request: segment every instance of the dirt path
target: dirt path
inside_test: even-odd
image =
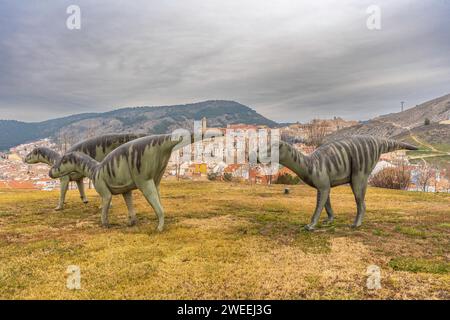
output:
[[[410,137],[419,144],[425,147],[430,149],[431,151],[439,153],[446,153],[438,150],[433,146],[418,139],[417,136],[416,136],[410,132]]]
[[[436,157],[450,155],[450,152],[447,152],[440,150],[437,149],[432,145],[419,139],[416,135],[413,134],[410,127],[408,126],[403,126],[395,122],[386,122],[398,128],[400,128],[408,131],[410,136],[417,144],[430,150],[433,154],[422,155],[414,156],[410,156],[409,159],[421,159],[426,165],[427,161],[423,158],[427,158]]]

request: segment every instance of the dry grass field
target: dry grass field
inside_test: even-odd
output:
[[[127,227],[126,208],[121,197],[114,197],[110,216],[112,225],[108,230],[100,227],[99,200],[94,191],[89,192],[90,203],[84,206],[79,199],[77,191],[69,191],[65,212],[54,212],[58,192],[0,190],[0,298],[5,299],[372,299],[450,299],[450,195],[417,193],[370,188],[367,197],[367,214],[363,226],[357,230],[348,228],[355,215],[355,206],[349,186],[332,189],[332,200],[337,219],[333,225],[320,227],[311,234],[302,229],[309,220],[315,204],[315,190],[304,186],[293,186],[289,195],[283,195],[283,186],[259,186],[214,182],[186,182],[164,181],[161,187],[163,204],[166,212],[166,227],[162,233],[156,232],[156,217],[141,195],[135,192],[138,225]],[[381,268],[382,289],[372,292],[366,288],[366,269],[373,263]],[[66,270],[68,265],[78,265],[81,269],[81,290],[66,289]]]

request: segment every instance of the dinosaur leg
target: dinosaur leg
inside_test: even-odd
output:
[[[365,197],[367,186],[367,178],[365,177],[357,177],[353,179],[352,180],[351,186],[354,194],[357,206],[357,214],[354,222],[352,226],[353,227],[355,228],[360,226],[364,217],[366,209],[365,201]]]
[[[128,192],[123,194],[123,197],[125,201],[128,211],[129,222],[128,223],[129,226],[132,226],[136,224],[136,215],[133,204],[132,191],[130,191]]]
[[[109,208],[112,208],[113,206],[112,200],[111,200]],[[101,203],[98,207],[98,209],[102,209],[102,205]]]
[[[84,184],[83,179],[79,180],[77,180],[76,183],[80,194],[81,200],[82,198],[83,203],[87,204],[88,202],[88,200],[85,193]]]
[[[60,194],[59,203],[55,210],[59,211],[64,209],[64,206],[65,198],[69,183],[69,177],[67,176],[65,176],[60,178]]]
[[[109,222],[108,213],[112,197],[111,193],[107,194],[107,193],[101,195],[102,197],[102,205],[101,222],[103,227],[109,227]]]
[[[160,203],[161,202],[160,187],[159,183],[156,188],[157,188],[157,192]]]
[[[112,195],[109,189],[106,184],[102,181],[97,181],[95,185],[95,188],[98,193],[101,197],[102,199],[102,203],[101,220],[102,226],[107,227],[109,226],[109,221],[108,214],[112,198]]]
[[[332,223],[334,220],[334,214],[333,210],[331,206],[331,202],[330,195],[329,195],[325,204],[325,207],[327,214],[328,217],[327,218],[324,222],[325,223]]]
[[[149,204],[151,205],[155,212],[159,220],[159,223],[157,229],[158,231],[162,231],[164,226],[164,212],[160,202],[157,188],[153,180],[150,180],[145,182],[138,186],[144,195]]]
[[[321,189],[317,191],[317,199],[316,208],[311,220],[310,224],[306,225],[305,228],[306,230],[310,231],[314,229],[319,219],[320,215],[327,200],[330,192],[330,188],[326,188],[328,189]]]
[[[154,180],[154,181],[156,188],[157,192],[159,201],[161,202],[160,188],[160,184],[162,176],[163,172],[164,173],[163,171],[159,179]]]

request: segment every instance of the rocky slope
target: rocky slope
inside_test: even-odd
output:
[[[450,119],[450,94],[421,104],[402,112],[389,114],[378,117],[361,124],[341,130],[328,137],[327,140],[331,140],[346,136],[359,135],[372,135],[384,137],[404,137],[412,130],[418,129],[427,140],[437,138],[432,135],[444,133],[443,140],[447,136],[447,132],[450,131],[450,125],[441,125],[438,131],[431,131],[427,132],[431,127],[425,125],[425,120],[429,119],[432,125],[436,125],[443,121]]]

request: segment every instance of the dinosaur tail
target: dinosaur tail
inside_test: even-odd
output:
[[[413,150],[418,150],[419,148],[413,145],[406,143],[402,142],[398,142],[398,145],[400,149]]]
[[[386,151],[384,152],[390,152],[398,150],[418,150],[418,148],[416,146],[406,143],[393,140],[385,140],[385,142],[384,144],[386,148]]]

